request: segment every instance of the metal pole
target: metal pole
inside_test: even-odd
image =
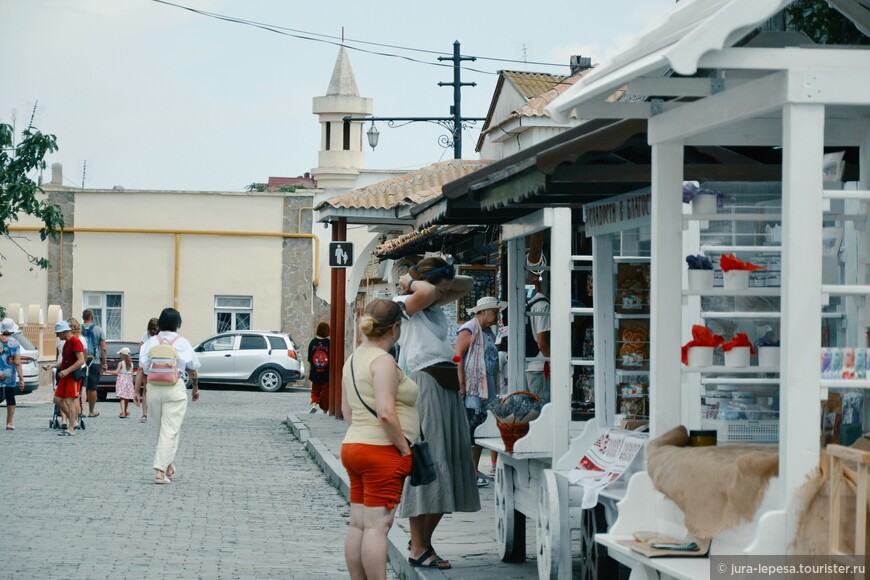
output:
[[[453,137],[454,159],[462,159],[462,128],[461,105],[461,86],[476,86],[475,82],[466,83],[461,82],[461,70],[460,65],[463,60],[475,61],[477,57],[462,57],[460,53],[460,44],[458,40],[453,43],[454,48],[452,57],[438,57],[439,61],[451,60],[453,62],[454,80],[450,83],[439,82],[438,86],[453,86],[454,90],[454,103],[450,110],[453,117]]]

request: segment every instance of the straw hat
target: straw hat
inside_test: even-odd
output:
[[[495,310],[502,311],[507,307],[508,303],[503,301],[499,301],[496,297],[486,296],[478,300],[475,307],[468,308],[467,311],[470,314],[475,314],[481,311],[488,310]]]

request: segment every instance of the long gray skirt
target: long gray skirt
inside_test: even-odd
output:
[[[410,485],[410,477],[405,480],[402,498],[397,513],[397,517],[412,517],[420,515],[459,512],[474,512],[480,510],[480,502],[476,479],[476,473],[471,450],[471,440],[467,417],[462,400],[458,392],[444,389],[426,372],[415,372],[412,377],[419,387],[417,407],[421,420],[421,428],[433,457],[437,473],[437,479],[430,484],[416,487]]]

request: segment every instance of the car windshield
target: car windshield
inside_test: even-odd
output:
[[[26,350],[37,350],[35,346],[26,338],[23,333],[17,332],[12,335],[15,340],[19,342],[22,348]]]

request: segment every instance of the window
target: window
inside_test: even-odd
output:
[[[330,150],[331,145],[330,140],[331,142],[331,123],[326,121],[325,128],[325,150]]]
[[[84,292],[83,299],[84,309],[91,309],[94,313],[94,323],[102,328],[107,340],[119,340],[122,338],[123,324],[123,294],[119,293],[95,292]]]
[[[266,341],[263,336],[255,335],[242,335],[239,350],[266,350]]]
[[[343,124],[343,150],[350,150],[350,141],[351,127],[351,123],[346,120]]]
[[[238,296],[215,296],[215,332],[220,333],[238,330],[250,330],[252,317],[252,297]]]
[[[284,341],[283,337],[273,336],[267,336],[270,344],[270,348],[273,349],[283,350],[288,348],[285,341]]]
[[[225,336],[220,336],[205,342],[202,346],[202,351],[207,352],[226,351],[233,350],[236,335],[227,335]]]

